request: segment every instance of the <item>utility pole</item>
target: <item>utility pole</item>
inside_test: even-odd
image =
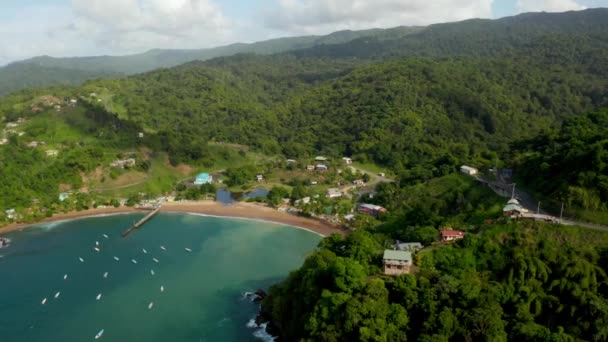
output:
[[[512,200],[515,196],[515,189],[516,183],[511,184],[513,185],[512,190],[512,194],[511,198]]]
[[[540,203],[541,203],[539,200],[537,207],[537,214],[539,214],[540,208]]]

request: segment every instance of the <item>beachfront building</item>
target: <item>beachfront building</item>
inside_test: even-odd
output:
[[[476,175],[478,172],[479,171],[475,168],[468,166],[464,165],[460,167],[460,172],[461,172],[468,175],[473,176],[471,175]]]
[[[376,216],[386,212],[388,210],[387,209],[377,205],[362,203],[364,204],[360,204],[358,208],[358,212],[369,215]]]
[[[453,241],[464,238],[465,233],[461,231],[451,230],[442,230],[441,233],[441,237],[442,241],[447,242]]]
[[[197,175],[194,181],[194,184],[197,185],[208,184],[213,182],[213,176],[208,173],[201,173]]]
[[[384,275],[397,275],[406,274],[410,273],[410,269],[413,263],[412,258],[411,252],[406,251],[386,250],[385,249],[383,257]]]

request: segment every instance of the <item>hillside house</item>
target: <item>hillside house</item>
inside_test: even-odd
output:
[[[197,175],[194,181],[194,185],[198,185],[209,184],[213,182],[213,176],[208,173],[201,173]]]
[[[358,208],[358,212],[369,215],[376,216],[386,212],[388,210],[387,209],[377,205],[362,203],[364,204],[360,204]]]
[[[294,159],[287,159],[286,162],[289,163],[295,163],[298,162]]]
[[[353,181],[353,185],[358,186],[365,186],[365,182],[361,179],[356,179],[358,180]]]
[[[328,166],[323,164],[319,164],[315,166],[315,170],[320,171],[328,171]]]
[[[310,197],[304,197],[304,198],[296,200],[294,203],[295,205],[306,204],[310,203],[311,199]]]
[[[6,128],[15,128],[19,126],[18,124],[13,122],[10,122],[6,124]]]
[[[451,230],[445,230],[441,231],[441,237],[442,241],[447,242],[453,241],[464,238],[465,233],[461,231]]]
[[[4,145],[8,143],[8,139],[4,138],[3,138],[1,139],[0,140],[0,145]]]
[[[15,217],[15,209],[9,209],[5,211],[6,217],[11,220],[13,220]]]
[[[509,217],[519,217],[523,214],[528,212],[528,210],[524,208],[520,205],[519,201],[515,199],[510,199],[507,203],[503,209],[503,215]]]
[[[315,170],[315,166],[313,165],[307,165],[306,169],[309,171],[313,171]]]
[[[422,243],[416,242],[411,242],[401,243],[400,241],[396,241],[393,247],[396,250],[412,252],[415,252],[422,249],[423,247]]]
[[[142,139],[143,137],[144,139],[144,133],[142,132],[138,132],[138,138]]]
[[[337,198],[342,197],[342,193],[340,190],[340,189],[335,188],[331,188],[327,190],[326,197],[331,199],[332,198]]]
[[[342,159],[345,164],[350,165],[353,163],[352,159],[348,157],[343,157]]]
[[[65,192],[61,192],[63,193],[60,193],[58,199],[60,199],[58,200],[62,202],[64,201],[69,197],[69,193]]]
[[[118,160],[111,163],[110,166],[118,168],[122,168],[135,166],[136,162],[137,161],[133,158],[127,158],[129,159]]]
[[[28,144],[27,146],[31,148],[35,148],[39,146],[44,146],[45,144],[45,142],[41,142],[33,141],[29,143]]]
[[[315,156],[315,161],[318,162],[324,162],[328,161],[328,158],[321,156],[317,156],[316,158]]]
[[[258,175],[256,175],[257,182],[262,182],[264,180],[264,176],[260,174]]]
[[[475,168],[468,166],[464,165],[460,167],[460,172],[471,176],[474,175],[476,175],[478,172],[479,171]]]
[[[55,149],[52,149],[45,151],[46,156],[49,157],[54,157],[58,156],[59,151]]]
[[[405,251],[385,250],[383,257],[384,275],[397,275],[406,274],[410,273],[410,269],[413,263],[412,256],[410,252]]]

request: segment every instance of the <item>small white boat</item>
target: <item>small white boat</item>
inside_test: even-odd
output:
[[[67,280],[68,276],[68,274],[65,274],[63,277],[64,280]]]
[[[109,238],[108,235],[104,234],[103,233],[103,237],[107,239]]]
[[[96,340],[101,338],[102,337],[104,333],[104,329],[100,330],[95,336],[95,338]]]
[[[131,259],[131,261],[135,264],[137,264],[137,261],[135,259]]]
[[[41,302],[42,305],[45,305],[47,301],[47,298],[44,298]]]
[[[143,253],[146,254],[148,253],[146,249],[142,249]]]
[[[151,275],[153,275],[154,277],[155,273],[153,269],[151,270],[150,271]]]
[[[160,286],[160,291],[161,293],[164,292],[164,286]]]
[[[96,246],[99,246],[99,242],[97,241],[95,241]]]
[[[161,250],[166,251],[166,248],[164,246],[160,246]]]
[[[121,260],[117,257],[115,256],[113,257],[116,261],[120,261]]]
[[[150,302],[148,306],[149,311],[151,308],[152,310],[153,305],[154,307],[154,302]]]
[[[94,247],[94,249],[96,252],[100,252],[100,249],[98,247]]]
[[[107,278],[109,273],[107,272],[106,272],[103,274],[103,278]]]
[[[193,251],[189,248],[184,248],[186,251],[191,252]]]
[[[60,291],[56,292],[56,294],[54,296],[55,300],[56,299],[60,296]]]
[[[99,301],[101,299],[102,295],[100,292],[96,297],[96,300]]]
[[[78,258],[81,263],[84,263],[84,259],[81,257]]]
[[[153,260],[155,263],[159,263],[159,260],[155,258],[153,258]]]

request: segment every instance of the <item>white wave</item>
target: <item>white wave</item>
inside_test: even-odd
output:
[[[267,329],[268,323],[264,323],[259,325],[256,322],[254,317],[247,322],[246,327],[252,329],[257,329],[253,332],[253,336],[263,341],[268,342],[272,342],[276,340],[276,337],[273,336],[268,333],[266,329]]]

